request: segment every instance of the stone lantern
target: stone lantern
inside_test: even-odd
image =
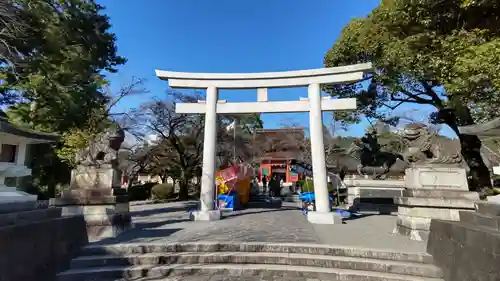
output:
[[[0,111],[0,213],[31,210],[36,207],[37,195],[32,195],[19,190],[15,187],[9,187],[5,185],[5,178],[19,178],[31,175],[31,169],[26,166],[26,156],[29,145],[56,142],[58,139],[58,135],[40,132],[16,126],[9,122],[4,112]]]

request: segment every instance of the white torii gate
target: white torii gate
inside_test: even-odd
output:
[[[314,190],[316,202],[316,212],[308,212],[308,219],[311,223],[326,224],[340,223],[340,217],[336,214],[331,212],[328,191],[323,135],[322,111],[356,109],[356,99],[352,98],[342,99],[331,99],[327,97],[321,97],[321,84],[331,84],[361,81],[364,72],[373,70],[370,63],[338,67],[280,72],[254,73],[188,73],[156,70],[156,75],[163,80],[168,80],[170,88],[206,89],[206,101],[200,101],[196,103],[184,103],[176,104],[176,112],[187,114],[205,114],[204,143],[201,185],[201,209],[193,214],[196,220],[220,220],[220,211],[214,208],[215,184],[215,160],[217,132],[217,127],[216,117],[217,113],[270,113],[309,112],[311,149],[312,157]],[[302,98],[298,101],[268,101],[267,88],[299,87],[308,85],[308,98]],[[244,102],[230,103],[218,100],[218,89],[257,89],[257,102]]]

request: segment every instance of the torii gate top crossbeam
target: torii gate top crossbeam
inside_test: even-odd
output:
[[[362,77],[364,72],[372,70],[372,63],[364,63],[352,65],[336,67],[304,70],[277,72],[249,73],[191,73],[156,70],[156,74],[160,79],[169,81],[169,86],[173,88],[182,88],[205,89],[210,87],[214,87],[220,89],[244,89],[267,88],[292,87],[297,87],[306,86],[312,84],[325,84],[351,82],[359,81]]]

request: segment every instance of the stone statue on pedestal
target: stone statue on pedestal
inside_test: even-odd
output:
[[[77,167],[72,171],[71,188],[120,188],[121,182],[121,172],[118,168],[118,152],[125,138],[125,132],[121,129],[111,129],[100,136],[95,140],[90,142],[89,146],[76,155],[76,159]]]
[[[127,191],[121,188],[121,172],[118,166],[118,152],[125,137],[124,130],[118,129],[108,131],[90,143],[88,147],[81,151],[76,157],[77,167],[72,170],[71,177],[70,189],[62,191],[61,197],[51,200],[51,205],[61,207],[63,215],[68,216],[83,215],[87,226],[87,235],[90,241],[97,241],[104,238],[116,236],[132,227]]]
[[[357,171],[359,175],[364,176],[363,171],[367,171],[367,168],[373,172],[373,179],[385,179],[387,174],[391,171],[391,169],[398,160],[403,160],[403,157],[399,154],[381,150],[381,146],[378,142],[377,133],[375,129],[369,129],[366,133],[360,140],[353,142],[347,153],[361,162],[357,167]]]
[[[414,240],[426,240],[430,230],[430,223],[432,219],[449,220],[460,220],[460,212],[475,210],[474,200],[480,200],[478,192],[469,192],[467,177],[466,166],[458,149],[436,134],[430,132],[429,128],[423,124],[415,123],[406,126],[403,133],[403,138],[406,144],[406,150],[403,155],[410,166],[405,172],[405,188],[401,197],[397,197],[393,200],[398,206],[398,216],[394,233],[408,236]]]

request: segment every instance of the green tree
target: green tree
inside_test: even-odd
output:
[[[115,35],[109,31],[110,26],[109,19],[103,12],[104,8],[92,0],[4,0],[0,4],[0,71],[0,106],[9,106],[8,116],[15,123],[28,126],[37,130],[60,133],[63,141],[56,150],[50,147],[37,149],[33,169],[36,184],[50,186],[68,179],[67,175],[73,160],[75,152],[83,147],[98,133],[109,124],[109,107],[114,101],[106,91],[105,72],[115,72],[117,66],[124,64],[126,60],[117,54]]]
[[[446,1],[424,0],[385,0],[365,18],[352,20],[343,30],[341,35],[325,57],[324,62],[326,67],[372,61],[375,71],[366,79],[371,81],[367,90],[361,90],[359,84],[328,86],[326,90],[339,97],[358,97],[359,107],[355,112],[337,114],[336,118],[342,118],[345,123],[359,122],[362,116],[393,121],[398,119],[388,114],[402,103],[424,104],[434,106],[437,112],[432,115],[432,121],[448,125],[458,136],[461,142],[462,153],[471,170],[471,176],[477,181],[471,184],[478,188],[490,187],[489,172],[478,153],[481,143],[477,137],[459,134],[458,126],[471,124],[498,116],[500,79],[500,3],[491,0],[475,1],[454,0]]]
[[[2,2],[16,12],[14,17],[9,17],[4,23],[6,29],[13,31],[1,36],[0,41],[10,52],[0,58],[0,78],[3,82],[0,86],[0,102],[4,105],[11,105],[11,111],[16,111],[21,121],[43,131],[60,132],[86,125],[88,118],[108,102],[102,88],[107,84],[102,71],[115,72],[115,67],[125,63],[125,59],[117,55],[114,34],[109,32],[110,25],[108,17],[101,13],[104,8],[93,1],[83,0],[62,1],[58,0],[8,0]]]
[[[158,175],[165,181],[168,175],[179,183],[179,199],[186,199],[193,179],[201,177],[201,167],[203,158],[204,116],[200,115],[175,114],[175,102],[196,102],[202,98],[198,95],[188,95],[177,92],[171,92],[168,98],[163,100],[156,100],[142,105],[140,110],[130,119],[136,123],[132,127],[146,135],[155,136],[155,140],[151,144],[152,153],[150,163],[147,169],[150,173]],[[250,140],[251,132],[262,126],[262,122],[258,116],[220,116],[218,121],[217,152],[219,163],[219,167],[223,168],[233,164],[233,145],[237,144],[236,157],[238,162],[248,161],[253,151]],[[236,118],[239,129],[235,131],[228,129],[228,125],[232,123]]]

